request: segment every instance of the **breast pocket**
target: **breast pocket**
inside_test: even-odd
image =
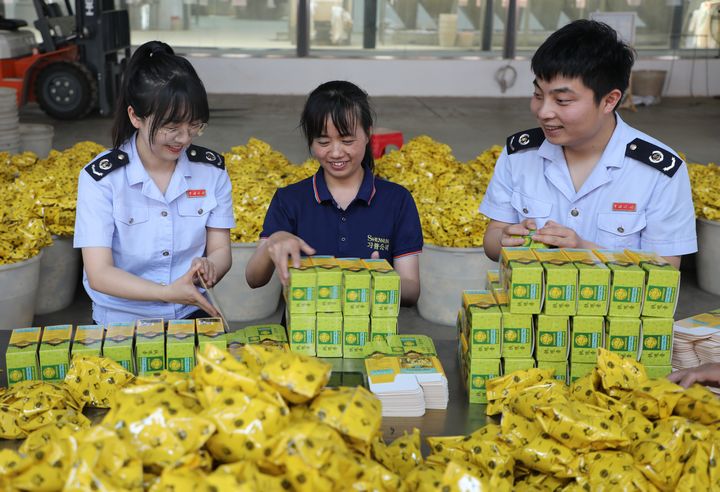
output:
[[[178,214],[180,221],[179,225],[182,229],[182,236],[175,239],[179,241],[178,247],[182,249],[203,244],[206,240],[207,235],[206,230],[207,223],[211,213],[217,206],[217,200],[213,197],[207,197],[201,200],[194,198],[186,198],[177,202]]]
[[[113,217],[119,230],[124,228],[137,230],[142,228],[142,224],[147,223],[149,214],[147,207],[124,207],[120,206],[113,210]]]
[[[542,227],[548,219],[552,210],[552,203],[539,200],[518,192],[513,192],[511,199],[511,204],[520,217],[521,222],[526,219],[534,219],[538,228]]]
[[[640,247],[640,238],[642,230],[646,227],[646,218],[644,213],[636,213],[619,212],[615,213],[598,213],[598,234],[596,242],[603,247],[612,249],[625,248],[629,248],[636,249]]]

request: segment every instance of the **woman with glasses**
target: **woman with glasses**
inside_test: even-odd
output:
[[[231,267],[230,230],[234,225],[231,197],[231,186],[222,155],[190,143],[207,127],[209,109],[206,91],[193,66],[164,43],[153,41],[140,46],[131,58],[125,72],[116,110],[113,132],[113,148],[97,157],[80,172],[74,246],[82,249],[84,268],[83,283],[93,303],[93,318],[96,323],[105,325],[109,322],[131,322],[143,318],[183,319],[219,315],[198,287],[202,278],[209,287],[217,283]]]

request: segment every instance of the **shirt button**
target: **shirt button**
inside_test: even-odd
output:
[[[165,282],[160,282],[160,285],[165,286],[167,286],[167,283]]]
[[[344,215],[342,218],[341,216],[341,221],[344,222],[348,221],[347,220],[347,219]]]
[[[624,232],[624,228],[621,226],[622,227],[618,227],[617,230],[619,233],[623,233]]]
[[[162,255],[167,257],[170,254],[168,250],[164,250],[163,252],[162,250]]]
[[[133,224],[134,222],[134,218],[129,218],[128,222],[129,224]]]
[[[529,212],[527,208],[523,208],[522,210],[524,214],[527,214]]]
[[[166,211],[162,211],[161,214],[162,217],[166,217],[168,214],[168,212]]]
[[[345,238],[344,236],[340,238],[342,242],[345,242],[346,240],[346,236]]]
[[[197,210],[198,214],[198,215],[202,215],[203,211],[203,209],[201,208]]]
[[[573,217],[577,217],[579,215],[579,211],[577,209],[573,209],[571,212],[571,214]]]

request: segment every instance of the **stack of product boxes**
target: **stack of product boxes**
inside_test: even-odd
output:
[[[530,367],[553,368],[557,379],[570,383],[591,371],[597,361],[597,349],[601,347],[642,361],[650,377],[662,377],[670,372],[673,318],[679,286],[679,271],[655,254],[635,251],[622,251],[528,248],[522,247],[502,249],[500,271],[489,271],[487,288],[494,295],[495,307],[485,291],[467,291],[463,293],[463,305],[458,320],[461,360],[471,402],[486,402],[484,382],[491,377]],[[500,321],[495,318],[499,309]]]
[[[290,269],[290,281],[285,293],[287,309],[286,315],[290,348],[296,352],[328,358],[365,358],[365,344],[373,338],[384,338],[397,332],[397,320],[399,312],[400,286],[400,277],[386,260],[363,260],[352,258],[339,259],[329,256],[316,256],[301,259],[301,267]]]

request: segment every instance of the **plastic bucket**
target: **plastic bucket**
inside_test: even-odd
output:
[[[81,263],[81,253],[79,249],[73,248],[73,238],[53,236],[53,243],[48,247],[44,248],[44,254],[40,262],[40,272],[37,296],[35,307],[35,314],[41,315],[58,311],[65,308],[71,304],[74,298],[80,273]]]
[[[637,70],[632,72],[632,94],[636,96],[651,96],[658,99],[661,97],[667,72],[664,70]]]
[[[39,280],[40,262],[43,252],[25,261],[0,266],[0,330],[10,330],[14,328],[32,326],[34,311]]]
[[[53,126],[44,124],[19,124],[20,146],[21,151],[32,151],[40,158],[46,158],[52,148],[54,132]]]
[[[439,247],[434,245],[426,244],[419,259],[421,292],[418,302],[418,311],[423,318],[432,322],[445,325],[455,325],[457,313],[461,305],[461,295],[463,290],[474,289],[484,289],[486,281],[486,274],[488,270],[498,268],[498,264],[489,259],[485,254],[483,248],[461,248]]]
[[[265,318],[273,314],[276,310],[280,299],[281,285],[277,276],[273,275],[272,279],[266,286],[256,289],[251,289],[247,284],[245,277],[246,266],[258,243],[232,243],[232,266],[230,270],[214,289],[215,294],[225,316],[228,321],[250,321]]]
[[[457,31],[457,21],[458,17],[457,14],[439,14],[438,31],[439,45],[442,47],[451,47],[455,46]]]
[[[716,295],[720,295],[720,222],[699,218],[697,221],[697,229],[698,251],[696,257],[696,263],[698,284],[701,289]]]

